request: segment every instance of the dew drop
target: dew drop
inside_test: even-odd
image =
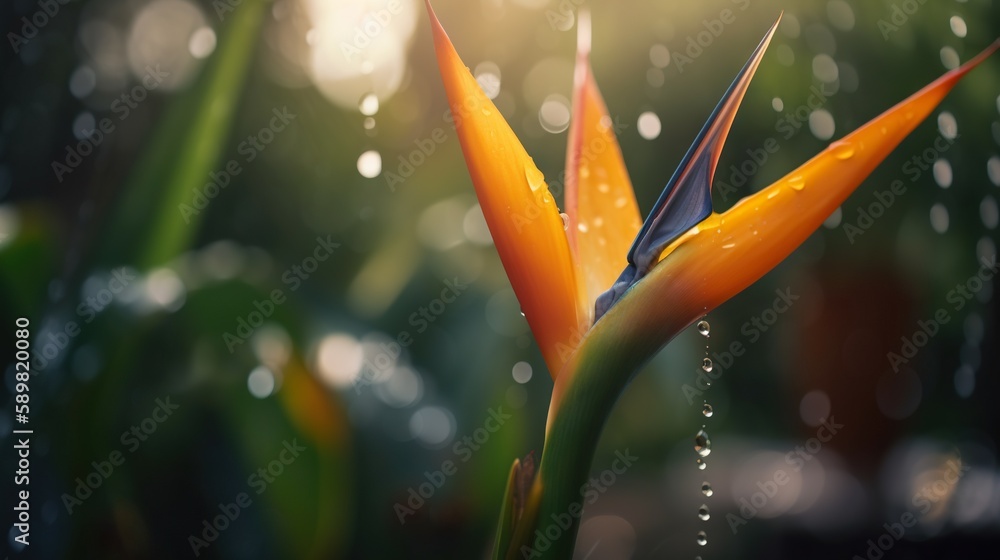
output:
[[[597,188],[600,193],[605,194],[609,192],[610,190],[610,186],[606,183],[600,183]]]
[[[711,372],[713,369],[713,363],[711,359],[707,357],[703,359],[702,367],[703,371],[707,372]],[[700,331],[700,327],[699,325],[699,329]]]
[[[535,166],[525,166],[525,177],[532,192],[535,192],[544,186],[544,175]]]
[[[847,160],[854,156],[855,152],[854,146],[850,143],[841,141],[833,144],[832,149],[834,157],[839,160]]]
[[[564,231],[569,229],[569,217],[567,213],[560,213],[560,217],[562,221]]]
[[[707,466],[707,462],[703,459],[699,457],[696,461],[697,466],[699,470],[705,470]]]
[[[713,407],[709,404],[708,403],[704,403],[703,407],[702,412],[705,417],[712,417],[714,413]]]
[[[703,531],[699,531],[697,535],[697,537],[696,541],[698,545],[703,546],[707,545],[708,540],[707,539],[707,534]]]
[[[704,496],[711,497],[714,493],[714,492],[711,487],[711,486],[708,482],[704,482],[701,487],[701,490]]]
[[[706,321],[702,320],[697,323],[697,329],[700,334],[707,337],[710,336],[710,324]]]
[[[707,505],[704,504],[699,507],[698,512],[698,516],[700,520],[706,521],[710,519],[710,513],[709,509]]]
[[[793,189],[797,191],[802,191],[805,186],[805,182],[803,176],[798,176],[793,177],[788,180],[788,185]]]
[[[703,430],[699,430],[695,437],[694,450],[702,457],[707,457],[711,452],[711,442],[707,433]]]

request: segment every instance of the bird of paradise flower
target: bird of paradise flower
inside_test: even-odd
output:
[[[505,270],[554,381],[541,460],[536,473],[532,461],[513,461],[494,547],[494,558],[571,558],[580,515],[569,516],[571,526],[551,542],[538,533],[539,527],[571,510],[584,483],[602,427],[620,393],[636,371],[678,333],[770,271],[811,235],[915,127],[923,121],[962,77],[1000,47],[1000,39],[963,66],[951,71],[835,143],[784,177],[720,214],[712,211],[711,182],[734,117],[781,19],[773,24],[716,107],[643,223],[606,107],[591,72],[589,19],[581,13],[566,168],[565,216],[561,215],[544,179],[509,126],[466,67],[427,1],[439,67],[466,161],[481,207]]]

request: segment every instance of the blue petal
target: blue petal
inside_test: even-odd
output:
[[[711,184],[722,149],[738,109],[780,20],[779,16],[735,79],[696,138],[642,226],[627,256],[628,265],[613,286],[596,300],[595,322],[633,285],[646,275],[657,261],[664,248],[683,233],[710,215],[712,211]]]

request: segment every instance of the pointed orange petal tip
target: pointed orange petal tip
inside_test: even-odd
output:
[[[566,166],[566,211],[569,218],[568,237],[580,275],[582,295],[589,325],[597,296],[610,287],[625,266],[628,249],[640,226],[641,220],[634,192],[615,132],[615,126],[594,78],[589,59],[591,36],[589,11],[582,9],[578,17],[578,44],[574,79],[573,110],[568,139]]]
[[[661,256],[662,261],[653,271],[662,278],[648,278],[654,282],[669,282],[670,300],[694,302],[694,307],[687,311],[691,322],[744,289],[769,271],[793,251],[827,219],[889,154],[930,114],[961,78],[1000,48],[998,40],[963,66],[948,72],[906,99],[841,139],[832,143],[822,152],[772,185],[740,201],[725,213],[712,215],[670,245]]]
[[[549,409],[556,409],[581,378],[588,379],[588,370],[601,373],[612,368],[627,374],[635,371],[679,332],[763,276],[802,243],[833,212],[868,175],[939,103],[958,80],[1000,48],[999,40],[963,66],[949,72],[836,143],[776,183],[744,199],[722,215],[714,213],[672,242],[663,252],[660,261],[644,279],[633,286],[592,328],[567,369],[575,374],[557,379]],[[552,428],[553,417],[550,413],[547,430]]]
[[[497,250],[522,310],[544,356],[552,376],[556,376],[579,339],[584,315],[580,301],[576,274],[562,218],[543,176],[493,103],[486,95],[459,56],[428,1],[425,1],[434,35],[436,56],[451,109],[451,113],[470,175]]]

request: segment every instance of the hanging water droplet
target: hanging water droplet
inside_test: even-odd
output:
[[[704,531],[700,531],[697,533],[697,537],[696,541],[698,545],[703,546],[707,545],[707,535]]]
[[[705,417],[712,417],[714,413],[713,409],[711,405],[707,403],[704,403],[703,407],[702,412]]]
[[[711,442],[707,433],[703,430],[699,430],[695,437],[695,441],[694,448],[700,457],[707,457],[711,452]]]
[[[714,493],[714,492],[711,487],[711,486],[708,482],[704,482],[701,487],[701,490],[704,496],[711,497]]]
[[[841,141],[833,144],[832,147],[834,157],[839,160],[847,160],[854,156],[855,150],[854,146],[848,142]]]
[[[703,359],[702,368],[705,372],[711,372],[713,369],[713,363],[711,359],[707,357]],[[700,331],[700,326],[699,329]]]
[[[788,185],[793,189],[797,191],[802,191],[805,186],[805,182],[803,177],[799,175],[793,177],[788,180]]]
[[[567,213],[560,213],[560,217],[562,221],[564,230],[568,230],[569,228],[569,217]]]
[[[700,334],[706,337],[710,335],[710,324],[706,321],[702,320],[697,323],[697,329]]]
[[[703,459],[699,457],[696,461],[699,470],[705,470],[707,466],[707,462]]]
[[[519,310],[522,317],[526,317],[526,316],[523,310]]]
[[[698,512],[698,516],[700,520],[706,521],[710,519],[710,513],[709,509],[707,505],[704,504],[699,507]]]
[[[531,165],[525,167],[525,177],[532,192],[536,191],[544,186],[544,175],[537,168]]]

